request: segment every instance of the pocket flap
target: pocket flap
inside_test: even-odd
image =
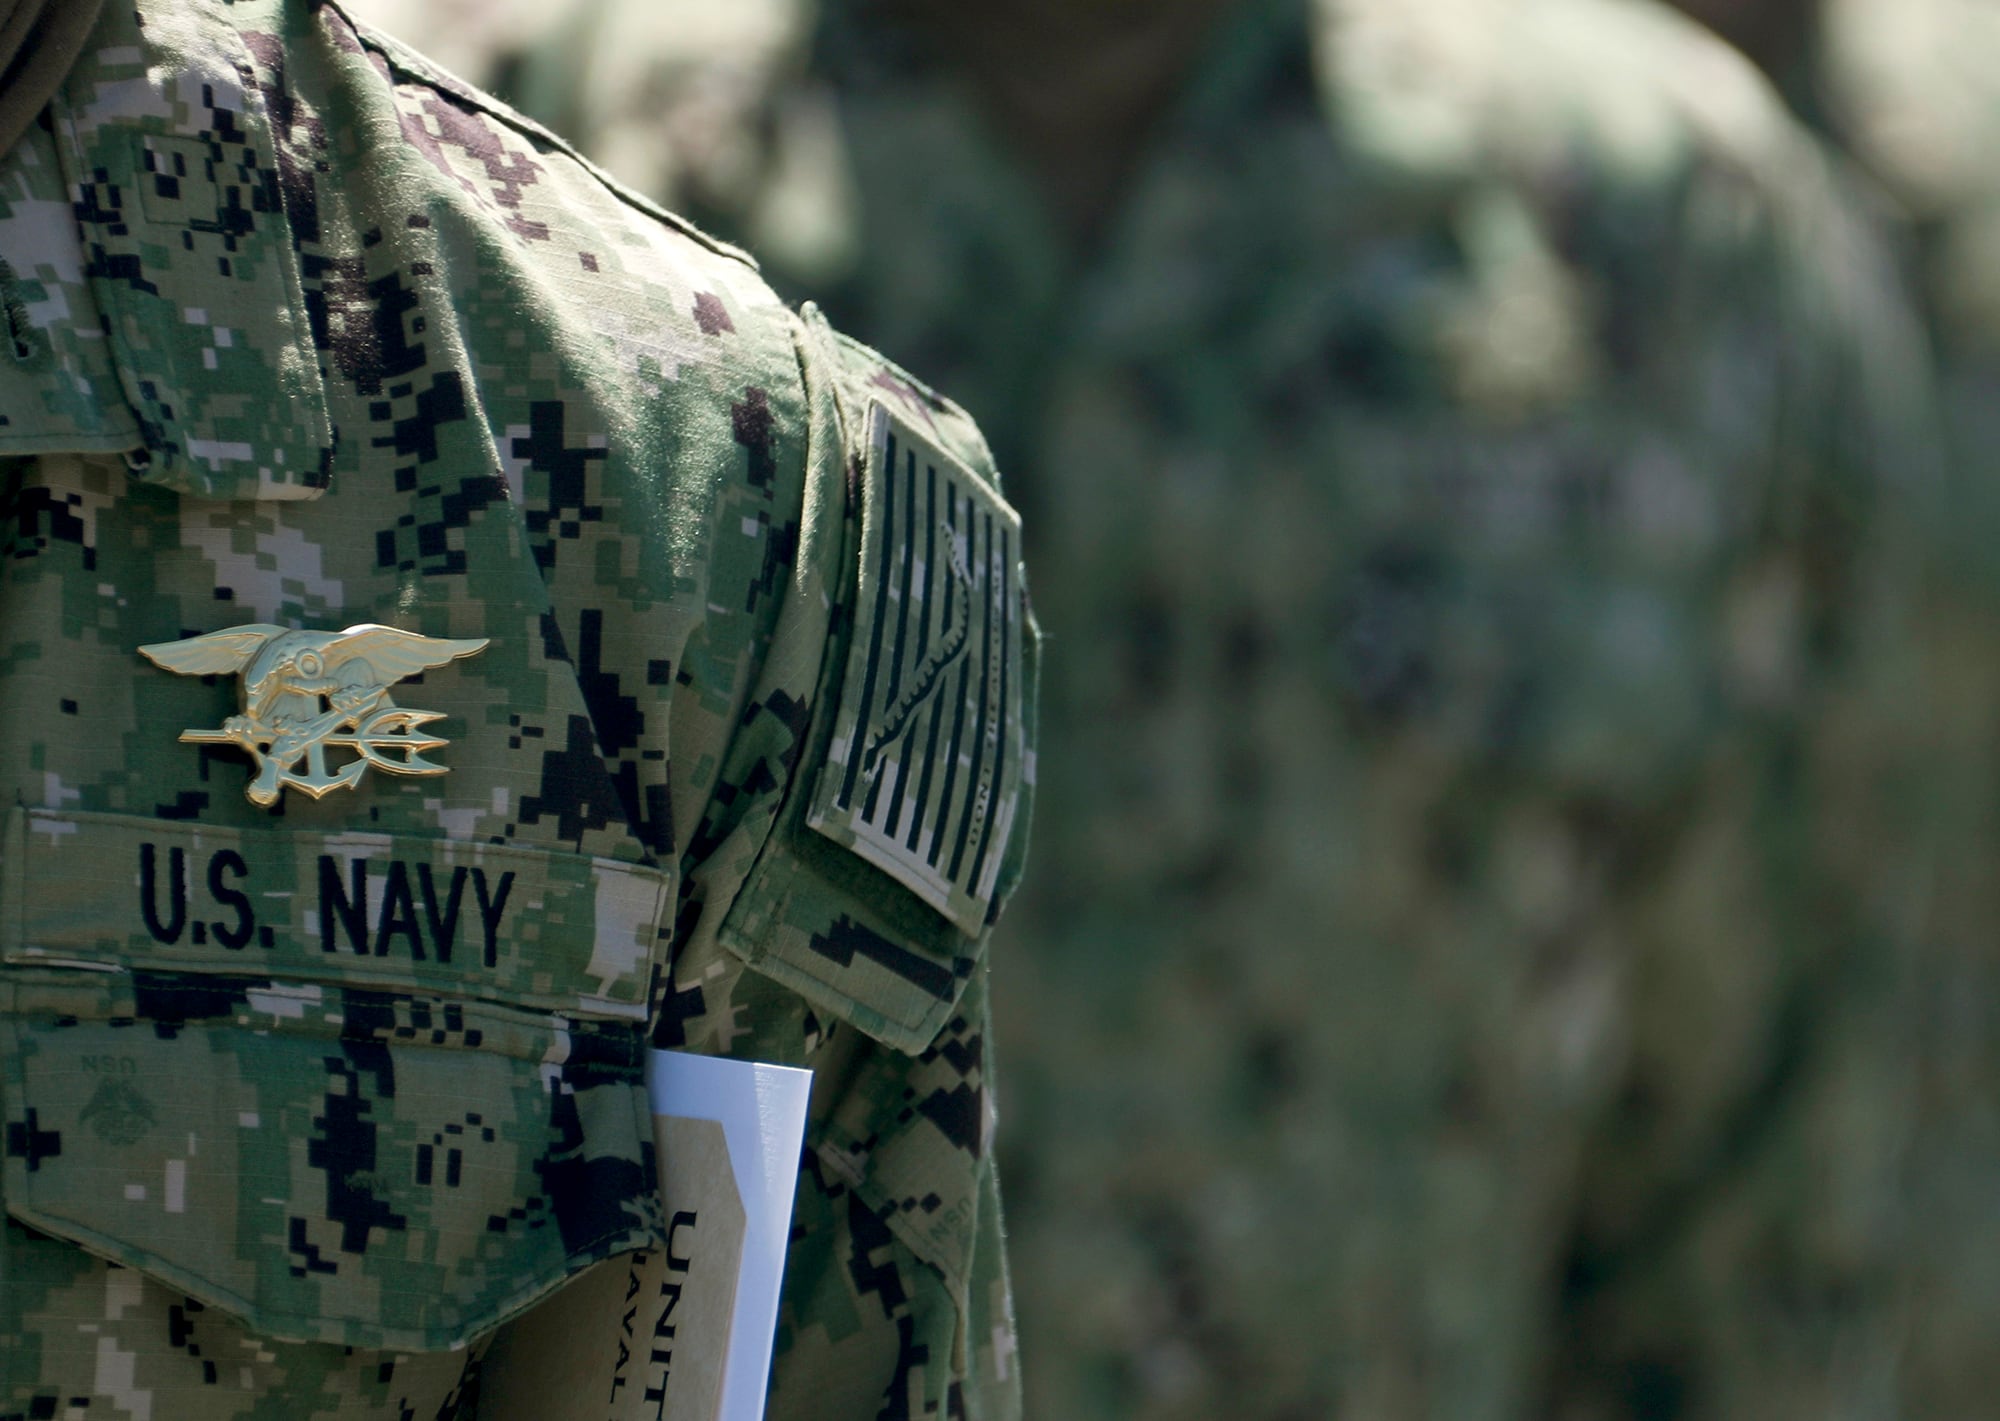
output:
[[[0,454],[67,452],[125,453],[142,444],[138,420],[119,395],[119,376],[84,269],[84,255],[52,132],[37,123],[0,160],[0,300],[6,303],[6,348],[0,348]]]
[[[461,1347],[596,1261],[659,1240],[657,1187],[636,1032],[534,1030],[514,1012],[315,987],[268,991],[210,980],[140,983],[146,1020],[27,1015],[0,1023],[6,1106],[4,1193],[9,1214],[242,1318],[253,1331],[286,1340],[425,1351]],[[481,1048],[509,1038],[519,1047],[539,1033],[543,1060]]]
[[[151,459],[136,476],[192,497],[296,499],[316,497],[329,483],[334,437],[294,232],[289,221],[276,133],[263,93],[277,84],[232,29],[168,11],[142,19],[129,5],[109,6],[50,109],[69,202],[85,253],[85,271],[122,387]]]
[[[253,1330],[287,1340],[426,1350],[461,1346],[599,1259],[658,1241],[659,1207],[643,1067],[645,998],[673,878],[654,868],[523,848],[384,834],[216,826],[115,815],[16,809],[7,818],[0,896],[0,1097],[7,1117],[0,1194],[10,1215],[241,1317]]]

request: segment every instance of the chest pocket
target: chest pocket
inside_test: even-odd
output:
[[[155,1277],[280,1339],[423,1350],[461,1346],[597,1260],[659,1240],[657,1184],[643,1084],[643,1014],[662,920],[674,901],[670,874],[640,865],[511,847],[379,834],[222,829],[124,816],[15,810],[7,821],[0,908],[0,1036],[6,1117],[5,1206],[17,1219]]]
[[[143,444],[137,418],[119,395],[120,371],[104,338],[101,315],[84,274],[84,256],[53,133],[36,124],[0,160],[0,301],[5,307],[7,343],[0,351],[0,454],[25,455],[57,450],[120,454]]]
[[[124,398],[143,438],[142,478],[199,498],[314,498],[328,483],[334,437],[285,189],[280,139],[266,95],[278,91],[279,77],[263,68],[235,30],[169,8],[141,27],[136,6],[111,7],[51,108],[54,144],[82,252],[81,270],[99,314]]]

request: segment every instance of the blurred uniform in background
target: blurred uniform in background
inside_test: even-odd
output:
[[[1940,759],[1958,772],[1932,796],[1950,851],[1938,865],[1920,1006],[1923,1049],[1909,1155],[1909,1208],[1922,1225],[1910,1239],[1907,1287],[1925,1325],[1911,1330],[1903,1363],[1917,1415],[1984,1415],[2000,1385],[2000,1359],[1990,1341],[2000,1326],[1990,1260],[2000,1256],[2000,1225],[1990,1204],[2000,1175],[2000,955],[1993,950],[2000,905],[1991,863],[2000,835],[2000,657],[2000,562],[1992,554],[2000,497],[1993,452],[2000,444],[2000,165],[2000,10],[1982,0],[1686,0],[1684,6],[1759,61],[1798,113],[1840,145],[1894,207],[1937,359],[1952,465],[1951,528],[1932,544],[1934,593],[1923,621],[1934,739]]]
[[[1905,1359],[1919,1415],[1962,1416],[1987,1414],[2000,1387],[2000,1297],[1993,1288],[1991,1260],[2000,1256],[2000,1224],[1991,1205],[2000,1175],[2000,956],[1995,947],[2000,898],[1992,868],[2000,831],[2000,657],[2000,561],[1993,553],[2000,494],[1993,453],[2000,444],[2000,130],[2000,10],[1982,0],[1770,0],[1766,3],[1689,5],[1766,66],[1796,109],[1842,146],[1900,212],[1920,303],[1936,352],[1952,460],[1952,529],[1934,544],[1937,592],[1925,619],[1936,745],[1958,774],[1934,796],[1952,852],[1940,862],[1930,920],[1935,949],[1923,981],[1921,1083],[1910,1148],[1910,1210],[1924,1225],[1911,1237],[1909,1288],[1925,1325],[1911,1330]]]
[[[1910,1336],[1907,1364],[1924,1382],[1922,1415],[1965,1416],[1989,1413],[2000,1390],[2000,1299],[1992,1271],[2000,1246],[2000,1037],[2000,882],[1994,871],[2000,834],[2000,576],[1994,531],[2000,523],[2000,165],[2000,9],[1974,0],[1826,0],[1820,48],[1821,110],[1861,163],[1903,206],[1912,221],[1919,287],[1937,351],[1953,459],[1952,505],[1961,513],[1942,552],[1954,586],[1926,627],[1940,710],[1940,747],[1961,771],[1946,799],[1953,851],[1941,870],[1934,917],[1941,954],[1925,980],[1920,1128],[1912,1144],[1911,1209],[1926,1225],[1911,1242],[1912,1293],[1925,1324]]]
[[[1912,635],[1942,488],[1923,344],[1860,206],[1747,63],[1678,16],[1627,0],[1402,0],[757,4],[705,25],[693,5],[607,0],[575,7],[492,64],[524,99],[557,105],[625,175],[763,250],[780,290],[811,282],[847,325],[964,394],[1040,537],[1030,570],[1049,637],[1034,874],[995,950],[1012,1134],[1004,1138],[1029,1411],[1039,1418],[1897,1416],[1933,1400],[1905,1256],[1925,1228],[1910,1191],[1936,805],[1926,648]]]
[[[2000,168],[1992,162],[1993,143],[2000,138],[2000,10],[1980,0],[1681,0],[1681,7],[1710,25],[1765,69],[1795,112],[1840,146],[1892,207],[1916,275],[1915,295],[1933,334],[1952,431],[1952,448],[1967,477],[1953,499],[1995,496],[1978,467],[2000,429]]]
[[[1909,220],[1922,309],[1929,320],[1942,372],[1954,454],[1963,478],[1954,497],[1982,499],[1989,510],[2000,501],[2000,481],[1992,476],[1993,449],[2000,446],[2000,164],[1993,160],[2000,137],[2000,10],[1979,0],[1825,0],[1806,81],[1793,87],[1870,176],[1886,190]],[[1969,550],[1991,576],[1990,545]],[[1981,536],[1993,525],[1984,517],[1966,521],[1967,530]]]

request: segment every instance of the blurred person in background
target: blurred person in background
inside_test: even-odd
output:
[[[487,60],[526,101],[554,105],[624,174],[761,248],[780,289],[830,289],[841,320],[965,394],[1042,538],[1030,570],[1049,633],[1035,870],[996,956],[1012,1122],[1006,1155],[1029,1413],[1042,1418],[1895,1416],[1967,1409],[1937,1335],[1978,1336],[1978,1300],[1915,1295],[1908,1256],[1946,1246],[1912,1187],[1936,1006],[1926,936],[1946,815],[1937,777],[1984,774],[1951,756],[1991,699],[1940,671],[1931,633],[1944,484],[1923,344],[1862,204],[1748,64],[1679,16],[1633,0],[1028,0],[972,8],[893,0],[729,6],[598,0],[540,13],[533,38]]]
[[[1943,380],[1953,453],[1965,475],[1953,498],[1995,498],[1992,479],[1979,477],[1979,468],[2000,433],[2000,178],[1991,156],[2000,135],[2000,9],[1983,0],[1680,0],[1681,7],[1732,42],[1763,68],[1795,111],[1835,144],[1881,192],[1914,273],[1914,293],[1932,336]],[[1984,530],[1987,521],[1973,518],[1966,526]]]
[[[1922,1054],[1909,1161],[1909,1209],[1924,1225],[1910,1238],[1907,1287],[1924,1324],[1910,1331],[1903,1368],[1917,1380],[1918,1415],[1987,1415],[2000,1388],[2000,1302],[1993,1283],[1993,1260],[2000,1257],[2000,1220],[1992,1206],[2000,1168],[2000,882],[1992,870],[2000,829],[2000,668],[1994,540],[2000,493],[1993,452],[2000,444],[2000,164],[2000,8],[1981,0],[1748,0],[1730,5],[1687,0],[1688,6],[1771,72],[1793,107],[1843,148],[1894,209],[1937,360],[1952,461],[1952,529],[1932,545],[1939,589],[1924,618],[1937,751],[1960,772],[1933,795],[1952,850],[1938,865],[1929,920],[1934,941],[1920,995]]]
[[[1707,26],[1759,66],[1794,111],[1816,125],[1822,116],[1819,74],[1825,33],[1823,0],[1671,0],[1676,7]],[[1880,0],[1859,0],[1860,4],[1887,12],[1893,6]]]

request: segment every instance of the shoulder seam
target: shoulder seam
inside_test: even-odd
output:
[[[524,135],[567,156],[626,205],[669,226],[721,256],[734,260],[761,276],[761,266],[749,252],[711,234],[610,174],[582,153],[573,143],[442,67],[400,41],[355,18],[339,0],[323,0],[327,7],[337,11],[363,45],[379,53],[401,77],[419,82],[466,103]]]
[[[838,345],[848,353],[888,368],[944,411],[962,421],[973,434],[989,471],[997,473],[997,467],[983,430],[969,412],[955,400],[935,389],[930,383],[911,373],[898,362],[890,358],[874,347],[828,324],[827,328]]]

